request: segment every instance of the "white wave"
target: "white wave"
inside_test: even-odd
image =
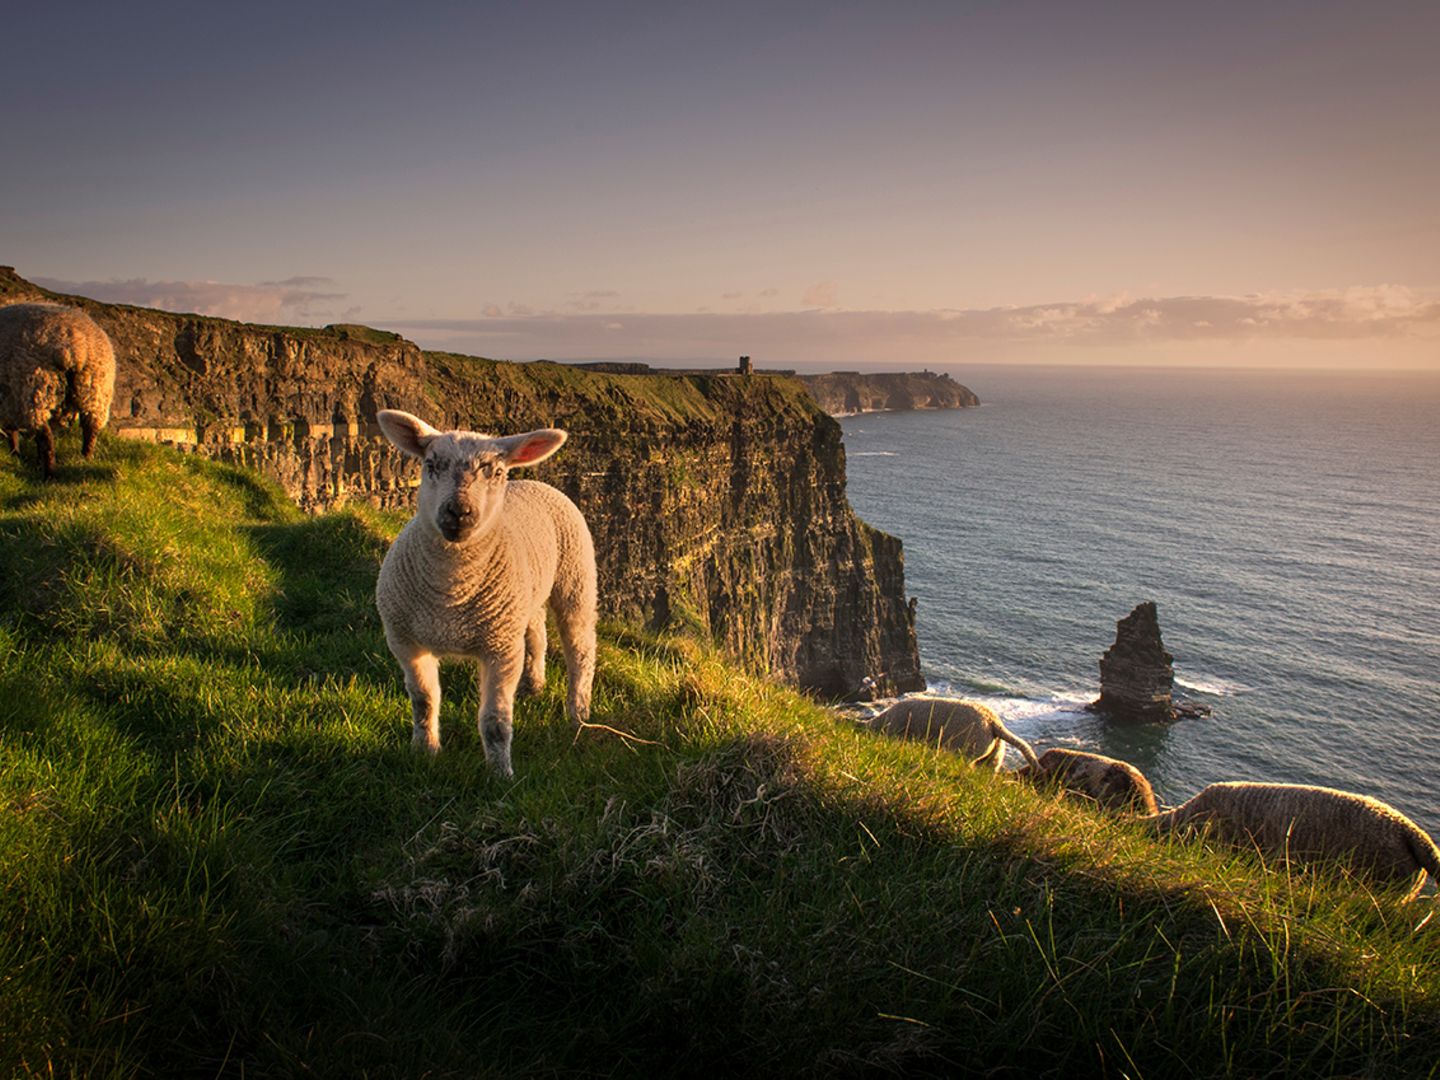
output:
[[[1243,684],[1218,678],[1201,677],[1195,676],[1189,677],[1175,676],[1175,683],[1182,688],[1195,692],[1215,696],[1230,696],[1244,692],[1251,689]]]
[[[885,451],[852,451],[849,456],[854,457],[883,456],[892,457],[899,456],[897,452]]]

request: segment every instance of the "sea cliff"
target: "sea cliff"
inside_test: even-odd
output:
[[[566,450],[533,474],[565,491],[582,507],[597,539],[603,615],[654,627],[691,619],[748,666],[829,696],[850,693],[867,674],[892,691],[923,688],[912,614],[906,602],[901,542],[857,519],[845,495],[845,459],[839,426],[819,410],[798,379],[773,375],[622,375],[544,363],[516,364],[426,351],[394,334],[353,325],[311,329],[260,326],[53,295],[0,268],[0,303],[58,299],[87,309],[114,339],[118,380],[109,431],[249,467],[277,481],[303,508],[321,510],[357,500],[388,508],[410,506],[418,471],[381,437],[373,417],[380,408],[404,408],[437,424],[503,432],[554,425],[572,432]]]
[[[964,408],[980,405],[979,399],[972,391],[946,374],[923,371],[874,373],[846,372],[799,376],[821,408],[831,415],[847,415],[865,412],[900,410]]]

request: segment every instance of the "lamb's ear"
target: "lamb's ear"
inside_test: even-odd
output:
[[[500,444],[502,458],[509,467],[532,465],[542,462],[558,451],[568,437],[565,431],[559,429],[545,428],[496,440]]]
[[[441,433],[419,418],[401,410],[380,410],[376,417],[382,431],[392,444],[404,453],[417,458],[423,457],[426,448],[431,440]]]

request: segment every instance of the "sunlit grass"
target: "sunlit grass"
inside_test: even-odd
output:
[[[1433,1075],[1440,1053],[1440,934],[1427,903],[1402,906],[1325,875],[1269,872],[1246,854],[1153,839],[1138,828],[965,767],[946,755],[864,733],[781,687],[744,675],[698,640],[606,628],[593,729],[578,738],[563,717],[564,670],[553,663],[545,693],[519,706],[513,782],[489,777],[474,726],[476,690],[463,667],[444,670],[443,754],[427,761],[409,751],[408,706],[372,607],[374,572],[399,519],[357,510],[306,519],[264,482],[197,459],[107,439],[93,464],[63,451],[59,481],[44,486],[12,459],[0,466],[0,1048],[4,1074],[359,1076],[863,1071],[1160,1076]]]

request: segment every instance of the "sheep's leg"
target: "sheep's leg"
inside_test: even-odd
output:
[[[569,693],[567,701],[567,714],[574,723],[589,721],[593,681],[596,663],[596,622],[593,605],[577,611],[556,611],[557,620],[562,641],[569,682]]]
[[[92,454],[100,427],[99,419],[87,413],[81,415],[82,441],[82,455],[88,459]]]
[[[518,693],[522,697],[540,694],[545,682],[545,661],[547,645],[546,618],[543,605],[532,617],[525,634],[525,662]]]
[[[478,720],[478,725],[487,760],[493,772],[503,778],[512,777],[511,748],[513,725],[513,706],[525,661],[523,641],[517,641],[514,649],[502,656],[491,658],[480,667],[482,698]]]
[[[412,707],[412,747],[435,755],[440,749],[439,715],[441,695],[438,658],[430,653],[409,648],[395,642],[390,642],[390,648],[401,666]]]
[[[997,738],[988,750],[981,756],[973,761],[973,766],[979,769],[998,773],[1002,768],[1005,755],[1005,744]]]
[[[45,478],[50,479],[55,472],[56,464],[53,433],[49,425],[43,423],[36,428],[37,461],[41,468]]]
[[[9,446],[12,454],[19,456],[20,452],[20,433],[18,429],[12,428],[6,432]]]

